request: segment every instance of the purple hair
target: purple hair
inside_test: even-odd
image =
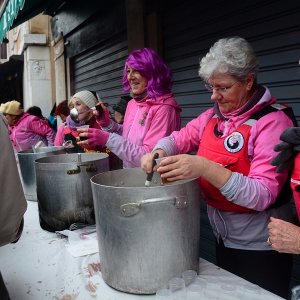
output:
[[[142,48],[144,49],[135,50],[131,52],[126,61],[123,73],[123,88],[125,92],[130,91],[130,85],[127,78],[127,72],[128,66],[137,71],[148,80],[147,87],[147,93],[149,97],[154,98],[164,95],[171,92],[172,85],[171,76],[171,72],[169,68],[163,61],[159,55],[152,49],[148,48]]]

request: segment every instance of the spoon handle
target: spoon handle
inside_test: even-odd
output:
[[[155,153],[153,159],[152,172],[147,174],[147,177],[145,182],[145,186],[150,186],[150,184],[152,180],[154,172],[153,169],[156,164],[156,160],[159,156],[159,154],[157,153]]]

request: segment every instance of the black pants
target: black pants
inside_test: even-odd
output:
[[[9,300],[9,297],[8,292],[5,286],[1,273],[0,274],[0,299],[3,300]]]
[[[220,238],[220,243],[217,243],[216,251],[217,265],[222,268],[259,286],[286,299],[288,298],[290,281],[291,277],[293,258],[292,254],[285,254],[270,250],[271,251],[264,251],[244,250],[229,248],[225,247],[222,240]]]

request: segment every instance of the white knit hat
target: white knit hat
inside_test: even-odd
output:
[[[87,90],[85,90],[75,93],[72,98],[78,98],[82,101],[90,108],[95,107],[98,102],[97,98],[95,97],[93,93]]]
[[[0,107],[0,111],[7,114],[12,115],[21,115],[23,113],[23,109],[21,109],[21,103],[15,100],[10,101],[5,103],[2,103]]]

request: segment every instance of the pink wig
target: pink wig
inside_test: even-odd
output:
[[[171,76],[171,72],[168,66],[164,62],[161,58],[153,49],[147,48],[142,48],[144,49],[135,50],[131,52],[126,61],[123,73],[123,88],[125,92],[130,91],[130,86],[127,77],[127,72],[128,66],[137,71],[148,80],[147,89],[147,93],[149,97],[154,98],[164,95],[171,92],[172,85]]]

